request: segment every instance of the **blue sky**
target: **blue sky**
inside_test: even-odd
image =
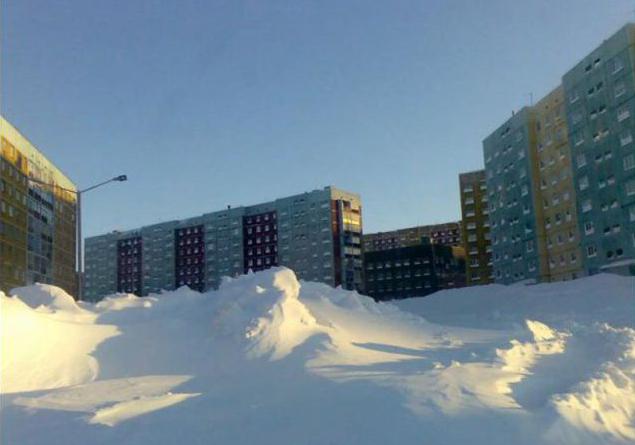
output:
[[[87,236],[220,210],[227,205],[247,205],[330,185],[362,194],[365,232],[460,219],[457,173],[482,167],[481,141],[515,110],[555,88],[566,70],[626,22],[634,19],[635,0],[433,1],[290,1],[6,0],[2,2],[2,113],[81,187],[124,172],[131,180],[95,191],[85,197],[84,232]]]

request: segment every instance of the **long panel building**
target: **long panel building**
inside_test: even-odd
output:
[[[186,286],[199,290],[216,289],[224,276],[234,276],[279,265],[291,267],[301,279],[321,282],[350,289],[360,289],[362,285],[362,258],[361,254],[362,212],[360,196],[327,186],[326,188],[250,206],[232,208],[178,221],[172,221],[126,231],[118,231],[86,239],[85,295],[88,300],[96,301],[106,295],[118,292],[130,292],[139,295]]]
[[[59,286],[71,294],[76,294],[75,248],[76,222],[76,188],[72,181],[45,157],[31,142],[6,120],[0,116],[1,165],[0,170],[0,289],[5,292],[15,287],[39,282]]]

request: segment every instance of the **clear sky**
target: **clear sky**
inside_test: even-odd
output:
[[[458,172],[482,168],[481,141],[515,110],[555,88],[565,71],[634,16],[635,0],[340,1],[80,0],[2,0],[2,113],[81,187],[125,172],[130,182],[105,187],[85,196],[84,231],[87,236],[220,210],[227,205],[248,205],[330,185],[362,194],[365,232],[460,219]]]

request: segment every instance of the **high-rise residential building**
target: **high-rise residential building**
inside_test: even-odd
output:
[[[127,231],[118,231],[86,239],[85,290],[86,299],[94,301],[114,292],[129,292],[141,295],[187,285],[193,289],[202,290],[217,288],[225,275],[230,277],[279,265],[291,267],[301,279],[321,282],[350,289],[361,289],[363,272],[361,249],[362,225],[362,210],[360,196],[332,187],[326,188],[250,206],[232,208],[178,221],[171,221]]]
[[[548,94],[535,105],[536,144],[538,163],[539,190],[534,190],[541,198],[543,222],[545,235],[547,275],[543,279],[553,281],[574,279],[582,275],[582,259],[576,209],[576,196],[571,167],[571,151],[568,142],[568,133],[564,103],[564,92],[561,85]]]
[[[449,245],[432,243],[429,237],[424,237],[417,243],[412,243],[399,247],[382,248],[364,252],[364,293],[379,301],[424,296],[442,289],[458,287],[464,284],[464,260],[462,256],[455,253],[455,247]]]
[[[71,294],[76,294],[75,250],[76,220],[76,188],[72,181],[45,157],[33,144],[5,119],[0,116],[1,165],[0,170],[1,181],[0,186],[1,198],[0,207],[0,289],[6,292],[12,288],[38,282],[52,284],[61,287]]]
[[[494,273],[497,282],[507,283],[530,278],[542,281],[564,280],[605,271],[635,274],[635,146],[633,140],[635,132],[635,24],[627,24],[584,58],[563,76],[562,84],[533,106],[524,108],[483,141],[490,210]]]
[[[459,221],[440,224],[411,227],[392,231],[367,234],[363,236],[365,279],[364,291],[375,299],[404,298],[410,296],[423,296],[438,290],[465,286],[465,252],[461,240],[461,229]],[[393,264],[398,264],[395,270],[390,270]],[[382,269],[381,262],[388,270]],[[412,269],[407,273],[408,266]],[[432,261],[433,255],[437,260]],[[398,282],[405,279],[403,283]]]
[[[492,250],[490,238],[488,195],[485,178],[485,170],[478,170],[459,174],[459,181],[462,217],[461,226],[462,241],[466,256],[466,285],[488,284],[493,281],[492,258]]]
[[[460,222],[451,222],[447,223],[411,227],[391,231],[366,234],[363,236],[364,251],[367,252],[392,248],[405,247],[419,245],[422,238],[429,238],[433,243],[451,246],[462,246],[461,239],[461,226]]]
[[[483,147],[489,207],[490,228],[492,248],[492,264],[496,283],[509,283],[525,280],[544,281],[548,276],[546,257],[545,228],[543,223],[543,209],[540,193],[537,155],[536,116],[533,108],[524,107],[488,136],[483,142]]]
[[[569,138],[572,154],[574,183],[576,187],[578,221],[585,274],[593,274],[607,269],[635,274],[635,37],[635,24],[627,24],[586,56],[563,76],[567,120],[569,129]]]

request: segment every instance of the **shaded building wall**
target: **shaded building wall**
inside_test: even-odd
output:
[[[635,25],[629,23],[587,55],[563,76],[567,122],[573,163],[573,174],[576,191],[576,203],[584,269],[585,274],[594,274],[606,269],[635,274],[635,51]]]
[[[460,268],[440,275],[440,283],[434,288],[452,288],[465,286],[466,282],[465,273],[465,262],[466,254],[461,241],[461,225],[458,221],[439,224],[411,227],[392,231],[364,234],[362,239],[364,262],[366,262],[367,254],[374,252],[415,246],[420,246],[422,242],[430,243],[434,245],[449,247],[445,250],[453,254],[453,264],[460,264]],[[364,279],[364,283],[368,285],[368,280]],[[367,272],[366,265],[363,273]]]
[[[456,277],[464,277],[464,263],[456,257],[452,247],[439,244],[430,244],[429,239],[425,239],[417,245],[364,252],[365,278],[364,293],[378,301],[423,296],[433,293],[439,290],[455,287],[449,283],[456,283]]]
[[[531,108],[525,107],[506,121],[483,141],[483,148],[488,196],[493,269],[496,282],[505,284],[525,280],[540,281],[547,273],[545,262],[546,253],[542,209],[535,184],[539,181],[537,168],[538,162],[536,153],[535,116]]]

